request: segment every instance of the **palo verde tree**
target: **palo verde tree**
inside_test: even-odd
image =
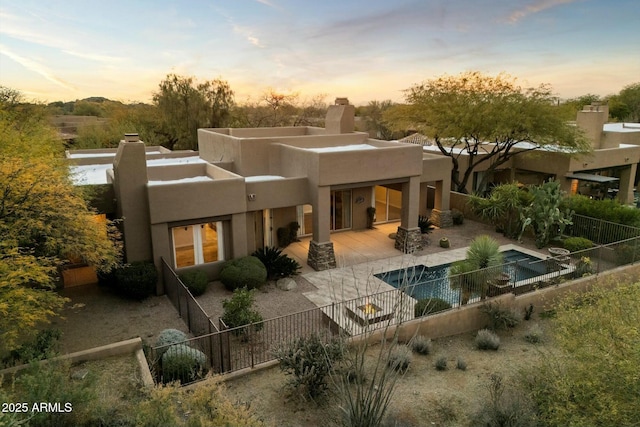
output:
[[[25,119],[33,116],[21,113],[26,104],[16,103],[2,97],[0,105],[0,354],[10,350],[36,326],[49,320],[64,303],[64,298],[55,292],[59,268],[71,259],[79,259],[102,270],[109,270],[119,262],[120,250],[115,227],[109,222],[97,221],[93,211],[86,204],[82,190],[70,182],[68,167],[62,156],[63,146],[56,133],[41,120]]]
[[[456,76],[444,76],[418,84],[406,90],[407,105],[393,109],[384,117],[398,129],[412,128],[434,139],[441,152],[452,159],[452,183],[456,191],[466,193],[468,183],[479,166],[487,165],[486,172],[477,188],[484,188],[486,177],[515,156],[542,147],[555,147],[565,153],[581,153],[589,150],[589,145],[576,128],[565,122],[555,109],[550,86],[545,84],[536,87],[524,88],[518,85],[515,79],[505,74],[489,76],[476,72],[467,72]],[[467,168],[461,170],[461,156],[468,156]]]
[[[161,116],[161,132],[166,139],[166,148],[197,149],[197,129],[207,127],[223,127],[228,121],[234,101],[234,94],[227,81],[218,78],[212,80],[199,83],[192,77],[179,76],[175,74],[169,74],[159,85],[159,90],[153,96],[153,100],[158,109]]]

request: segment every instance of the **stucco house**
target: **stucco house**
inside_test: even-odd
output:
[[[595,197],[616,197],[623,203],[632,203],[634,199],[634,189],[639,183],[637,166],[640,161],[640,123],[608,123],[608,105],[586,105],[577,114],[576,126],[582,129],[592,146],[592,153],[580,156],[571,156],[561,150],[554,150],[553,147],[538,149],[513,157],[499,168],[487,182],[502,183],[517,181],[526,184],[538,184],[552,178],[560,182],[562,189],[569,194],[583,194]],[[465,189],[470,193],[483,190],[477,186],[489,166],[488,162],[477,166]],[[437,146],[430,144],[417,134],[400,141],[423,146],[425,152],[442,155]],[[467,170],[469,156],[462,150],[458,150],[459,171]],[[487,151],[491,150],[491,144],[487,144]],[[477,156],[483,156],[481,150]]]
[[[452,223],[449,209],[450,163],[448,158],[425,152],[418,146],[372,139],[365,133],[354,131],[354,107],[343,97],[328,109],[324,128],[306,127],[199,129],[198,134],[198,151],[170,151],[162,147],[148,147],[134,135],[127,135],[116,150],[74,150],[67,153],[76,185],[93,185],[96,190],[93,204],[107,217],[121,218],[126,261],[152,260],[160,268],[162,257],[177,270],[200,268],[215,280],[224,261],[247,255],[258,248],[276,245],[278,230],[296,221],[299,225],[298,235],[311,235],[307,263],[317,271],[332,268],[337,265],[330,234],[337,231],[364,229],[367,225],[367,208],[375,206],[377,222],[398,221],[395,249],[408,254],[422,244],[417,216],[431,212],[433,221],[442,226]],[[427,197],[429,187],[435,188],[435,197]]]

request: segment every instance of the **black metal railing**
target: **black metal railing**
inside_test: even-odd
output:
[[[195,349],[206,356],[205,369],[217,372],[229,372],[251,367],[275,359],[274,350],[277,346],[311,334],[327,335],[344,334],[354,336],[468,304],[478,303],[505,293],[522,294],[584,276],[596,274],[640,260],[640,237],[633,237],[618,242],[599,245],[593,248],[549,257],[538,261],[529,259],[511,262],[498,266],[452,276],[446,269],[436,277],[427,277],[422,266],[412,266],[402,272],[401,282],[396,289],[363,296],[234,328],[228,328],[220,318],[218,329],[175,273],[163,259],[163,275],[165,282],[165,291],[195,337],[181,343],[180,351],[198,362],[192,361],[188,372],[176,374],[172,365],[168,376],[163,354],[172,346],[151,348],[151,358],[156,378],[161,381],[182,375],[185,380],[195,381],[200,368],[200,355],[189,349]]]

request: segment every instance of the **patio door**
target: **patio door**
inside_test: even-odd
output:
[[[330,230],[334,231],[338,230],[351,229],[351,190],[336,190],[331,192],[331,201],[330,224]]]
[[[376,222],[380,223],[399,220],[400,218],[402,203],[402,192],[382,186],[374,186],[374,200],[376,211]]]

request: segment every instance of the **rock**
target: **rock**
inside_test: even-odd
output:
[[[72,373],[71,378],[75,380],[84,380],[88,374],[90,372],[86,369],[79,369]]]
[[[297,287],[296,281],[290,278],[284,278],[277,281],[276,284],[277,288],[282,290],[287,291],[294,289]]]

